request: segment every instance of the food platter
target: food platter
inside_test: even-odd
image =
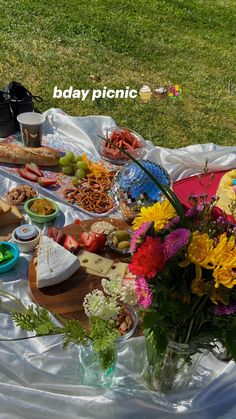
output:
[[[83,301],[86,294],[94,289],[101,289],[101,277],[97,277],[93,275],[88,274],[84,268],[80,267],[78,271],[71,277],[67,280],[59,284],[39,289],[36,285],[36,272],[34,260],[35,256],[29,265],[28,276],[29,286],[32,298],[34,302],[49,309],[53,313],[57,314],[66,319],[78,319],[83,323],[85,327],[88,325],[88,320],[84,312],[83,305]],[[63,232],[70,234],[77,238],[80,232],[84,229],[88,231],[95,222],[104,221],[111,223],[114,227],[123,228],[127,228],[128,226],[125,221],[113,218],[99,218],[93,219],[83,220],[80,225],[73,223],[63,228]],[[114,253],[111,249],[106,246],[103,251],[99,254],[114,261],[121,261],[126,262],[128,261],[127,257],[123,257]]]
[[[33,186],[37,185],[38,190],[42,195],[45,191],[53,198],[59,199],[66,204],[68,204],[81,211],[87,215],[96,218],[109,216],[116,208],[110,194],[113,176],[112,173],[117,170],[111,163],[105,162],[90,153],[84,153],[81,151],[77,150],[76,154],[80,152],[84,157],[87,163],[93,167],[95,171],[99,168],[103,171],[102,182],[96,182],[97,179],[93,177],[93,173],[89,174],[88,178],[80,179],[78,185],[74,186],[72,183],[73,176],[63,172],[64,167],[62,167],[57,163],[52,167],[48,167],[40,166],[40,170],[43,182],[33,179],[35,175],[30,173],[25,177],[28,169],[19,163],[0,163],[0,172],[10,174],[13,179],[22,182],[23,178],[28,185]],[[67,151],[62,148],[50,148],[53,152],[63,156],[64,150],[75,155],[75,150],[71,151],[71,146],[68,146]],[[22,149],[22,144],[16,141],[11,142],[9,138],[9,145],[18,149]],[[48,149],[48,145],[46,142],[42,148]],[[8,143],[4,142],[6,146]]]

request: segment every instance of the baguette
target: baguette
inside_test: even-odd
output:
[[[5,163],[21,164],[34,163],[40,166],[57,166],[60,158],[60,154],[55,150],[49,147],[45,147],[31,148],[19,146],[11,144],[5,144],[0,143],[0,162]]]

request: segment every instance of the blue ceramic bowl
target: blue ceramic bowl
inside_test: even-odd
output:
[[[20,251],[17,245],[11,242],[0,242],[0,244],[4,245],[4,247],[11,251],[12,255],[13,253],[13,258],[11,259],[5,263],[0,264],[0,274],[6,272],[7,272],[13,268],[17,262],[19,258],[20,254]]]

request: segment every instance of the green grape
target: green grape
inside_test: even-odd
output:
[[[68,160],[68,162],[71,162],[75,160],[75,157],[73,152],[69,151],[67,151],[65,156]]]
[[[74,174],[74,169],[72,165],[67,165],[69,166],[64,166],[62,169],[63,173],[67,175],[71,175]]]
[[[68,157],[66,156],[64,156],[60,158],[59,161],[60,165],[63,166],[67,166],[70,162],[72,160],[68,159]]]
[[[79,169],[87,170],[88,168],[88,166],[86,162],[82,161],[78,161],[76,164],[76,167]]]
[[[78,184],[78,180],[77,177],[73,177],[71,180],[71,181],[73,185],[77,185]]]
[[[76,176],[79,180],[80,179],[84,178],[86,174],[84,169],[82,168],[80,168],[76,170]]]
[[[75,162],[78,162],[83,160],[82,156],[76,156],[75,158]]]

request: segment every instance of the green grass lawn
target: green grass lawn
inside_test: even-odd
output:
[[[108,0],[36,0],[0,0],[0,85],[3,86],[13,80],[19,81],[35,94],[43,96],[42,111],[52,107],[60,108],[72,115],[111,115],[119,125],[132,128],[157,145],[168,147],[180,147],[195,143],[213,142],[223,145],[235,145],[236,132],[235,128],[236,68],[235,32],[236,26],[236,0]],[[183,90],[182,101],[152,99],[147,105],[138,100],[106,99],[93,102],[89,100],[82,102],[78,99],[52,99],[54,85],[66,90],[71,85],[76,89],[87,89],[108,87],[117,89],[129,86],[138,90],[142,84],[149,84],[151,88],[179,83]],[[101,81],[94,83],[90,78],[91,74],[100,76]]]

